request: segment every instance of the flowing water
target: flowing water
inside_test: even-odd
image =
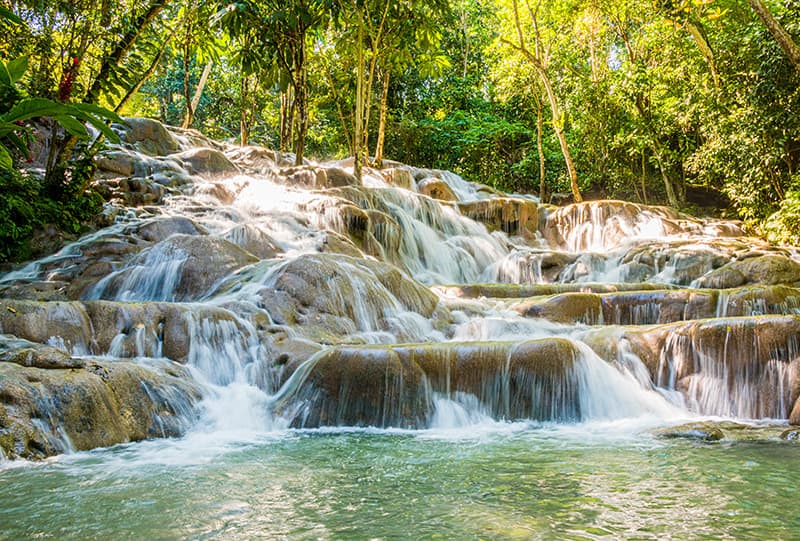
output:
[[[183,441],[149,442],[63,457],[41,464],[16,465],[1,472],[0,539],[621,539],[795,539],[800,522],[793,511],[800,474],[793,465],[800,457],[800,448],[789,443],[699,443],[627,435],[625,427],[594,425],[568,427],[519,424],[476,426],[467,431],[390,432],[370,430],[296,431],[228,441],[208,434],[196,434]]]
[[[64,453],[41,461],[0,460],[0,538],[115,539],[418,539],[700,539],[793,538],[800,523],[790,512],[799,475],[792,467],[800,447],[780,438],[800,394],[799,291],[776,285],[711,290],[700,288],[719,267],[757,248],[770,257],[797,258],[795,251],[773,249],[748,238],[734,225],[692,219],[662,208],[605,202],[550,209],[525,196],[503,197],[448,172],[406,169],[406,187],[392,185],[389,173],[370,171],[362,185],[318,186],[320,177],[342,175],[330,169],[241,168],[226,175],[190,176],[159,206],[121,212],[115,223],[0,279],[6,310],[0,314],[0,332],[56,347],[107,378],[109,368],[129,362],[160,377],[174,364],[197,387],[198,399],[160,389],[166,405],[152,415],[157,426],[183,426],[183,436],[76,452],[73,438],[96,428],[88,416],[76,428],[59,417],[60,399],[44,400],[37,372],[24,372],[25,383],[0,396],[12,415],[25,403],[18,388],[29,388],[40,411],[29,423]],[[654,429],[706,420],[739,423],[718,442],[656,438]],[[416,192],[416,181],[431,175],[448,184],[458,202],[441,202]],[[4,418],[0,415],[0,437],[17,437]],[[22,457],[29,449],[18,442],[12,449]],[[159,161],[136,154],[148,168]],[[176,134],[176,149],[190,144]]]

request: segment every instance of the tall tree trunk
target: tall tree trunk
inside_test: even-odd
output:
[[[295,109],[295,104],[293,87],[289,86],[285,91],[281,92],[280,97],[281,110],[280,125],[280,133],[279,150],[282,152],[289,152],[292,143]]]
[[[641,165],[641,182],[643,202],[646,206],[648,203],[646,184],[646,161],[645,152],[646,151],[642,150]]]
[[[353,140],[349,126],[345,116],[339,94],[332,73],[326,69],[326,73],[330,91],[337,108],[337,114],[339,118],[343,133],[344,133],[350,155],[354,154]]]
[[[87,103],[96,103],[103,85],[107,82],[111,70],[119,65],[130,50],[142,32],[166,5],[166,0],[155,0],[150,3],[148,9],[137,18],[133,22],[126,33],[119,39],[110,53],[104,58],[97,75],[94,80],[83,101]]]
[[[190,128],[193,120],[194,114],[199,104],[204,88],[206,84],[213,65],[213,61],[209,61],[204,68],[202,74],[190,103],[192,104],[188,109],[182,125],[183,128]],[[191,116],[190,118],[189,111],[191,111]]]
[[[680,204],[675,191],[672,181],[667,174],[665,166],[660,156],[656,155],[659,168],[665,188],[668,201],[671,207],[676,208],[680,208]]]
[[[564,116],[560,109],[559,103],[551,84],[549,77],[544,69],[537,69],[546,92],[551,108],[553,129],[558,139],[570,179],[570,185],[573,198],[576,203],[583,201],[582,195],[579,188],[577,173],[566,138],[564,130]]]
[[[512,0],[515,23],[519,41],[518,46],[506,40],[502,40],[522,53],[533,65],[546,92],[551,109],[553,129],[558,139],[570,179],[571,191],[575,202],[583,202],[579,187],[577,173],[564,131],[564,116],[561,112],[557,96],[554,91],[546,68],[546,64],[540,56],[541,47],[539,34],[534,12],[531,9],[531,16],[534,23],[537,55],[526,47],[518,10],[518,0]]]
[[[138,91],[141,87],[153,74],[160,63],[164,53],[171,39],[172,33],[166,37],[157,54],[147,69],[142,75],[134,86],[130,88],[126,94],[114,108],[114,112],[119,113],[121,110],[127,103]]]
[[[240,82],[240,146],[244,147],[249,144],[249,134],[250,128],[247,113],[247,106],[249,99],[249,86],[248,82],[249,76],[242,74]]]
[[[380,108],[378,132],[375,154],[375,166],[379,169],[383,167],[383,151],[385,136],[385,129],[388,106],[388,94],[390,78],[390,70],[385,66],[383,76],[383,85]]]
[[[464,56],[462,70],[462,78],[466,79],[468,71],[468,61],[470,49],[470,42],[468,28],[468,19],[467,12],[464,6],[461,7],[460,20],[464,37]]]
[[[308,115],[307,74],[305,64],[305,35],[303,34],[298,41],[299,43],[295,52],[295,59],[294,64],[296,69],[295,80],[296,124],[295,129],[296,133],[295,148],[295,165],[299,166],[303,164],[305,145],[305,140],[309,123]]]
[[[543,147],[543,132],[544,116],[543,105],[540,98],[537,95],[536,99],[537,109],[537,150],[539,161],[539,197],[541,202],[544,202],[546,194],[546,176],[545,157]]]
[[[359,182],[361,181],[364,158],[362,154],[363,136],[364,89],[364,76],[365,64],[363,40],[364,27],[361,10],[359,7],[357,10],[358,25],[357,32],[357,58],[356,97],[353,140],[354,144],[354,173]]]
[[[775,40],[783,50],[796,70],[800,73],[800,48],[784,28],[775,18],[766,6],[762,0],[748,0],[748,2],[766,27]]]
[[[689,21],[686,26],[696,43],[701,52],[705,58],[710,70],[716,91],[720,89],[720,84],[719,75],[717,67],[715,55],[708,40],[702,25]]]
[[[186,22],[186,31],[183,46],[183,68],[184,72],[183,77],[183,91],[185,106],[185,115],[182,125],[185,127],[191,124],[193,119],[192,98],[190,82],[191,59],[192,29],[191,21]]]

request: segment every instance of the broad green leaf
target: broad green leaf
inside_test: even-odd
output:
[[[28,56],[23,56],[11,61],[7,65],[7,70],[9,74],[12,84],[17,82],[24,74],[28,67]]]
[[[54,117],[70,134],[76,137],[85,139],[89,137],[89,134],[84,125],[73,117],[68,115],[59,115]]]
[[[0,60],[0,85],[12,86],[12,81],[11,76],[5,63]]]
[[[12,145],[16,147],[21,153],[26,154],[28,153],[28,147],[26,141],[22,138],[18,136],[13,131],[6,136],[7,140],[12,143]]]
[[[99,117],[110,120],[116,123],[125,124],[125,120],[114,112],[110,110],[94,104],[88,103],[79,103],[72,106],[81,111],[91,113]]]
[[[5,19],[13,23],[20,24],[24,24],[22,20],[10,10],[4,7],[0,6],[0,18]]]
[[[13,122],[37,117],[50,116],[54,116],[65,113],[66,106],[48,99],[42,98],[26,98],[18,103],[9,111],[0,117],[0,121]]]
[[[4,137],[18,129],[22,129],[17,124],[10,122],[0,121],[0,138]]]
[[[7,149],[0,142],[0,169],[4,169],[7,170],[13,168],[13,162],[11,157]]]

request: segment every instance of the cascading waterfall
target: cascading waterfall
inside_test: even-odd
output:
[[[744,272],[717,273],[725,264],[752,264],[753,239],[741,240],[738,228],[694,219],[661,208],[606,201],[552,208],[523,195],[503,196],[447,172],[422,170],[369,171],[361,184],[348,171],[319,163],[293,168],[241,163],[224,174],[185,177],[161,206],[120,214],[119,222],[67,246],[57,254],[0,277],[0,293],[9,300],[0,321],[0,332],[98,362],[124,360],[160,372],[170,363],[182,364],[202,390],[200,430],[269,431],[336,424],[412,428],[463,428],[473,424],[521,421],[572,423],[647,418],[663,424],[695,415],[788,419],[795,408],[799,355],[796,332],[800,293],[789,286],[723,281]],[[433,177],[448,184],[458,201],[440,201],[415,191],[416,181]],[[783,257],[793,265],[794,253],[757,245],[765,257]],[[163,389],[144,382],[154,402],[170,402]],[[389,181],[403,173],[403,188]]]

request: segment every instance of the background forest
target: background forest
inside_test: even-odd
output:
[[[0,1],[0,140],[10,159],[2,168],[0,214],[5,259],[26,256],[12,246],[46,221],[73,228],[100,204],[89,191],[93,146],[69,119],[95,123],[116,116],[148,116],[176,126],[194,127],[217,139],[279,149],[305,157],[332,159],[355,155],[357,168],[390,159],[420,166],[450,169],[469,179],[505,190],[537,194],[547,202],[553,194],[582,198],[612,197],[691,210],[699,205],[742,219],[774,241],[800,243],[800,15],[800,1],[666,0],[253,0],[226,2],[207,0]],[[26,162],[25,128],[30,119],[50,116],[49,156],[43,179],[19,172],[17,165]],[[19,115],[21,105],[41,97],[74,109]]]

